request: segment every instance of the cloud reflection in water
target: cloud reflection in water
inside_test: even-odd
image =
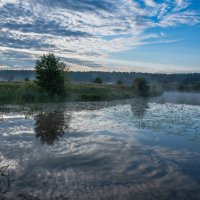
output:
[[[27,119],[16,118],[14,113],[10,119],[5,119],[0,130],[2,136],[6,130],[7,135],[1,137],[0,146],[0,162],[15,163],[16,167],[11,168],[11,174],[15,181],[11,191],[7,196],[11,197],[17,194],[29,195],[37,197],[41,199],[97,199],[140,199],[144,200],[159,199],[170,199],[174,200],[179,199],[196,199],[200,198],[200,170],[200,154],[198,141],[192,143],[188,140],[186,133],[181,137],[176,133],[182,129],[187,117],[190,116],[190,122],[196,125],[196,129],[200,128],[198,125],[197,111],[200,107],[185,106],[182,112],[181,105],[167,104],[162,105],[158,104],[139,101],[131,101],[123,104],[111,105],[107,104],[95,108],[95,104],[91,105],[91,109],[88,111],[88,103],[73,107],[71,109],[67,106],[59,110],[54,109],[48,111],[36,112],[34,116]],[[186,124],[184,128],[186,132],[194,134],[193,127]],[[141,119],[145,124],[145,128],[141,129],[137,125]],[[151,141],[155,134],[158,139],[156,144]],[[172,144],[176,136],[177,142],[174,147]],[[172,120],[174,123],[174,129],[170,129]],[[162,134],[169,131],[174,135]],[[158,124],[156,129],[152,124]],[[14,133],[18,131],[17,135]]]

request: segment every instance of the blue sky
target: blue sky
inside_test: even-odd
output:
[[[53,0],[0,0],[0,69],[33,69],[36,59],[44,53],[53,52],[69,65],[71,70],[81,70],[86,71],[90,70],[117,71],[165,72],[200,72],[200,0]]]

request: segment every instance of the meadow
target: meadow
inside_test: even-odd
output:
[[[71,101],[97,101],[108,100],[121,99],[132,98],[136,96],[133,88],[126,86],[110,85],[102,84],[98,84],[90,83],[92,84],[71,83],[65,85],[65,95],[61,96],[50,93],[40,88],[33,82],[29,81],[30,82],[0,82],[0,104],[13,104],[36,103],[56,102]]]

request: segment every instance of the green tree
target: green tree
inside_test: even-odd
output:
[[[149,95],[149,91],[150,87],[149,87],[148,83],[145,78],[141,77],[138,77],[134,79],[133,86],[136,91],[137,91],[140,96],[147,97]]]
[[[27,77],[25,77],[24,80],[25,82],[29,82],[31,80]]]
[[[178,88],[178,90],[182,91],[186,90],[186,86],[184,84],[180,84]]]
[[[193,89],[196,90],[200,90],[200,81],[196,82],[193,84]]]
[[[65,93],[65,89],[64,85],[65,81],[65,70],[67,71],[69,70],[66,65],[65,63],[59,61],[61,60],[54,55],[55,54],[50,53],[49,54],[45,54],[39,58],[36,62],[35,70],[36,74],[36,84],[47,91],[53,94],[62,95],[66,94]]]
[[[118,80],[117,83],[117,85],[123,85],[123,82],[120,80]]]
[[[103,82],[101,78],[100,77],[96,77],[93,82],[93,83],[97,83],[101,84]]]

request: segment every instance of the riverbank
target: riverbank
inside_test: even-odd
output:
[[[53,95],[37,87],[37,85],[33,82],[30,81],[26,82],[0,82],[0,104],[13,104],[36,103],[56,102],[71,101],[95,101],[112,100],[127,99],[137,97],[138,95],[137,93],[132,87],[124,85],[95,84],[93,83],[88,84],[82,83],[74,83],[66,84],[65,87],[66,94],[63,96]],[[151,89],[149,93],[150,96],[154,96],[159,94],[155,89]]]

